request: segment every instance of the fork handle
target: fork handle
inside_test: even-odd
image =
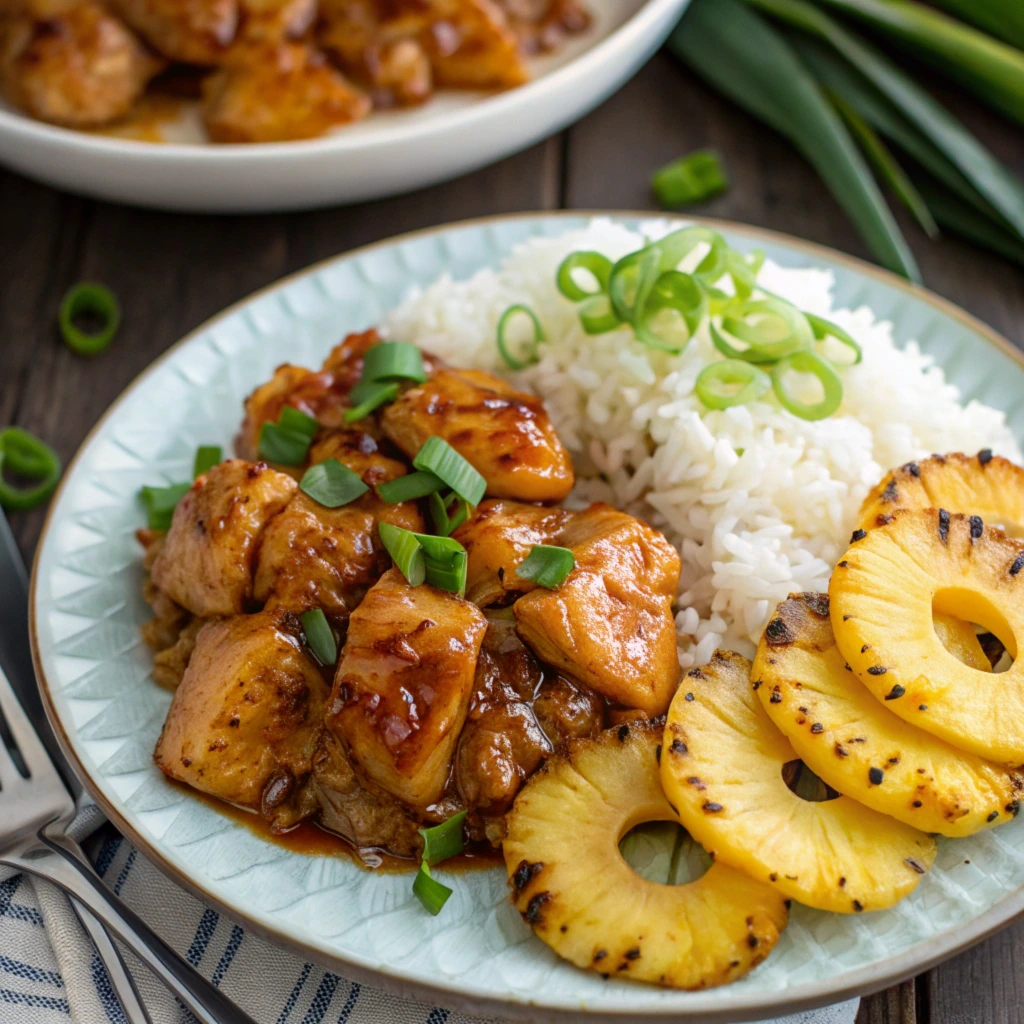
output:
[[[122,900],[105,886],[77,844],[65,835],[40,835],[38,844],[0,857],[0,861],[52,882],[82,904],[145,963],[203,1024],[257,1024],[251,1018],[174,951]]]

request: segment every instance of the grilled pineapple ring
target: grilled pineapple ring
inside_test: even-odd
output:
[[[959,748],[1003,764],[1018,765],[1024,762],[1024,662],[1016,661],[1005,674],[981,672],[961,663],[946,650],[933,629],[933,611],[980,624],[993,632],[1015,658],[1019,639],[1024,639],[1024,544],[1007,538],[1001,531],[985,529],[982,519],[931,509],[896,512],[891,522],[856,538],[832,576],[830,587],[832,627],[839,650],[866,687],[897,715]]]
[[[951,836],[966,836],[1015,816],[1024,777],[954,747],[898,717],[855,679],[836,646],[829,618],[829,599],[825,594],[794,594],[779,606],[760,645],[752,673],[763,708],[788,739],[803,762],[831,787],[882,813],[926,831]]]
[[[936,455],[918,462],[911,462],[887,474],[865,500],[861,508],[859,528],[869,529],[886,524],[894,513],[903,509],[943,508],[953,512],[976,514],[992,525],[1000,525],[1010,532],[1024,532],[1024,469],[1005,459],[985,450],[974,456],[960,454]]]
[[[700,879],[683,885],[663,885],[644,880],[631,869],[619,852],[618,843],[635,826],[650,821],[677,820],[662,792],[657,763],[661,728],[632,724],[605,731],[596,737],[571,741],[564,754],[554,757],[522,788],[509,815],[503,848],[515,904],[536,933],[560,955],[580,967],[613,976],[686,989],[701,989],[735,980],[763,960],[773,948],[789,916],[782,894],[725,865],[715,864]]]
[[[789,790],[782,776],[783,766],[798,756],[764,711],[750,681],[751,662],[737,654],[718,651],[709,664],[690,671],[673,700],[666,722],[661,770],[663,788],[689,833],[719,861],[747,871],[754,878],[770,882],[786,895],[817,909],[848,913],[887,908],[912,891],[935,857],[935,841],[919,831],[843,796],[825,802],[808,802]]]

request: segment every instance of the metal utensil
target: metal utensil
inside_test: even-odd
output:
[[[48,880],[62,888],[70,897],[106,965],[113,984],[133,1024],[150,1021],[136,990],[107,929],[124,942],[204,1024],[252,1024],[256,1023],[158,937],[141,918],[105,886],[76,842],[65,833],[77,810],[70,786],[81,788],[61,754],[35,688],[27,637],[27,583],[24,568],[4,516],[0,515],[0,581],[0,615],[5,627],[0,633],[0,658],[19,681],[26,707],[35,707],[35,729],[4,671],[0,668],[0,805],[4,830],[0,838],[0,862]],[[24,651],[18,647],[17,636],[24,635]],[[19,582],[25,599],[18,601],[17,589]],[[56,764],[63,765],[64,782]]]

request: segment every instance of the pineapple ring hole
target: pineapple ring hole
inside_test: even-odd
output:
[[[840,794],[826,784],[806,765],[801,760],[797,759],[784,763],[781,770],[783,780],[789,790],[802,799],[811,802],[824,802],[838,798]]]
[[[619,843],[619,851],[630,868],[641,877],[650,882],[669,885],[681,885],[695,882],[709,870],[713,861],[700,844],[695,841],[684,828],[674,821],[654,821],[640,824],[629,830]]]
[[[932,604],[933,616],[933,627],[941,643],[952,656],[972,667],[955,647],[949,643],[943,632],[935,626],[935,615],[960,618],[974,630],[982,650],[991,667],[981,670],[997,674],[1007,671],[1013,665],[1016,646],[1013,631],[1002,612],[986,597],[966,588],[945,588],[934,595]]]

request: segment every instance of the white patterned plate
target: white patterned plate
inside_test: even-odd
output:
[[[647,1016],[706,1022],[756,1018],[818,1004],[888,985],[974,942],[1024,908],[1024,819],[967,840],[940,841],[936,865],[912,896],[891,910],[853,918],[795,907],[791,923],[769,960],[738,983],[699,994],[604,982],[563,962],[533,936],[509,902],[501,869],[458,874],[454,894],[437,920],[422,912],[406,875],[371,875],[342,857],[307,856],[286,851],[165,781],[150,757],[171,697],[149,679],[150,658],[137,629],[149,616],[141,597],[140,552],[132,534],[142,521],[136,495],[141,484],[187,479],[197,444],[219,442],[229,449],[246,394],[284,360],[316,366],[341,335],[376,324],[412,284],[425,285],[444,272],[460,278],[499,259],[528,236],[558,234],[585,224],[585,216],[566,214],[485,220],[419,233],[365,248],[304,271],[221,314],[164,355],[115,402],[84,444],[53,503],[33,574],[34,652],[47,703],[61,740],[91,792],[116,824],[157,864],[200,896],[266,935],[357,980],[475,1012],[534,1019],[540,1007],[567,1018],[583,1012],[627,1021]],[[869,304],[879,317],[894,321],[897,340],[918,339],[966,395],[1006,410],[1017,437],[1024,440],[1024,363],[1010,344],[948,303],[862,263],[785,237],[734,225],[714,224],[740,249],[759,247],[780,264],[832,269],[839,305]]]

